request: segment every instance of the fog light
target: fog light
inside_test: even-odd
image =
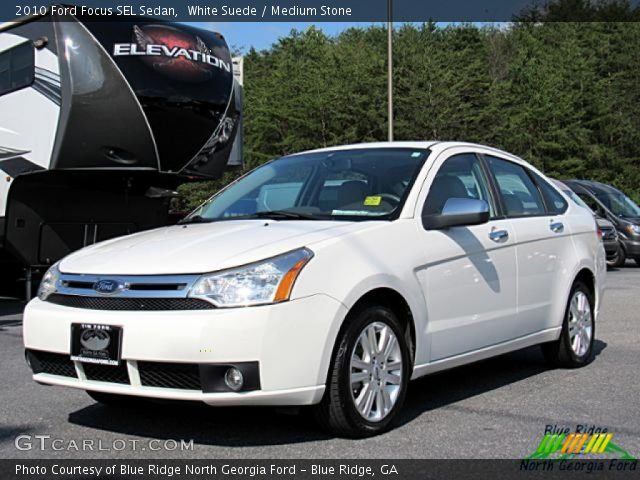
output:
[[[243,387],[244,379],[241,371],[235,367],[231,367],[226,371],[225,376],[225,383],[230,389],[234,391],[238,391]]]

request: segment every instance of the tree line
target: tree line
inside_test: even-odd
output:
[[[553,177],[591,179],[613,184],[640,201],[640,24],[638,15],[639,11],[622,2],[607,3],[608,8],[593,6],[586,0],[567,0],[539,10],[528,10],[515,22],[497,26],[458,24],[440,28],[433,23],[401,25],[394,32],[394,95],[395,139],[400,140],[461,140],[491,145],[522,157]],[[386,27],[374,26],[348,29],[333,38],[317,27],[292,32],[264,51],[250,50],[245,56],[245,171],[277,157],[307,149],[350,143],[385,140],[387,135],[386,92]],[[195,205],[242,172],[229,172],[219,181],[184,185],[180,208],[185,210]],[[580,22],[566,22],[568,12],[579,13]]]

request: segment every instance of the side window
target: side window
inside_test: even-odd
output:
[[[567,210],[568,204],[559,192],[545,180],[540,176],[533,172],[532,173],[542,193],[547,207],[548,214],[562,214]]]
[[[488,183],[478,159],[474,154],[461,154],[447,158],[437,173],[431,185],[423,210],[423,215],[440,214],[444,206],[449,198],[465,198],[485,200],[489,205],[492,218],[495,211],[489,192]]]
[[[531,178],[525,169],[516,163],[490,156],[485,156],[495,177],[506,211],[507,216],[517,217],[522,216],[542,215],[546,214],[544,203],[539,191]]]
[[[25,42],[0,53],[0,96],[16,90],[30,86],[34,82],[35,72],[35,65],[34,48],[32,42]]]

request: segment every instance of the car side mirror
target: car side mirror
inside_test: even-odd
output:
[[[489,206],[487,202],[483,200],[466,198],[449,198],[446,202],[440,214],[423,215],[422,219],[424,228],[428,230],[438,230],[458,226],[469,226],[481,224],[488,222],[490,217]]]

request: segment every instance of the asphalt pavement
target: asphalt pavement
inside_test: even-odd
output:
[[[298,416],[268,408],[215,408],[194,404],[144,405],[127,409],[108,408],[95,403],[83,391],[38,385],[31,380],[30,371],[24,361],[21,332],[22,302],[0,299],[0,369],[2,381],[0,397],[0,458],[158,458],[215,458],[220,459],[249,458],[521,458],[533,452],[542,438],[546,424],[574,428],[578,424],[606,428],[613,434],[615,443],[637,457],[640,453],[640,319],[640,268],[629,262],[627,267],[608,273],[608,287],[596,333],[596,360],[586,368],[576,370],[548,369],[537,347],[528,349],[423,378],[411,384],[399,424],[394,430],[375,438],[352,440],[331,437],[317,430],[312,420],[303,412]]]

